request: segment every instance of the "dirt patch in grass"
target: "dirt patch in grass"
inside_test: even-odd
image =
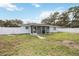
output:
[[[14,47],[11,43],[6,41],[0,40],[0,56],[6,55],[5,56],[9,55],[13,55],[16,51],[14,48]]]
[[[77,42],[76,42],[69,40],[64,40],[60,41],[57,41],[56,44],[61,45],[68,46],[66,47],[72,48],[79,49],[79,43]]]
[[[7,43],[3,41],[0,41],[0,49],[4,48],[4,47]]]

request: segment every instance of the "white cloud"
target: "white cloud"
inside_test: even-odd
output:
[[[33,21],[30,19],[22,19],[22,20],[24,24],[31,23]]]
[[[32,19],[28,18],[30,19],[20,19],[22,20],[24,24],[31,23],[41,23],[41,20],[37,19]]]
[[[31,4],[36,7],[40,7],[40,5],[38,4]]]
[[[52,13],[54,12],[51,11],[44,11],[40,13],[41,14],[34,19],[36,19],[35,22],[40,23],[41,23],[42,19],[46,18]]]
[[[46,18],[52,13],[53,14],[55,12],[59,12],[60,14],[65,11],[64,8],[65,7],[59,7],[53,10],[45,11],[41,12],[39,16],[35,18],[37,19],[35,20],[37,23],[41,23],[42,19]]]
[[[29,19],[31,18],[27,19],[23,19],[21,20],[25,23],[23,24],[32,23],[38,23],[38,21],[37,20]]]
[[[52,13],[54,12],[51,11],[44,11],[40,13],[39,18],[42,19],[46,18],[47,17]]]
[[[19,11],[23,10],[23,8],[20,8],[15,5],[16,4],[6,3],[0,3],[0,8],[3,8],[9,11],[16,11],[14,10]]]

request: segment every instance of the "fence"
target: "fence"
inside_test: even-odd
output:
[[[79,28],[57,28],[56,30],[59,32],[66,32],[75,33],[79,33]]]
[[[30,33],[31,32],[31,28],[29,26],[29,29],[27,29],[24,27],[0,27],[0,35],[9,34],[23,34]],[[66,32],[75,33],[79,33],[79,28],[56,28],[56,30],[52,30],[52,32]]]
[[[29,30],[28,30],[24,27],[0,27],[0,35],[9,34],[21,34],[30,33]]]

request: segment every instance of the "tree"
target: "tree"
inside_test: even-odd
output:
[[[63,13],[59,15],[58,22],[57,20],[56,25],[67,27],[69,22],[69,19],[68,12],[63,12]]]
[[[75,7],[70,7],[69,9],[64,12],[61,13],[61,14],[57,12],[52,13],[54,14],[51,13],[50,16],[49,16],[41,21],[43,22],[42,23],[54,25],[66,27],[79,27],[79,6],[73,6]]]
[[[23,24],[23,21],[18,19],[14,19],[16,20],[13,22],[15,22],[19,25]]]
[[[22,21],[17,19],[15,20],[11,19],[13,20],[6,20],[4,24],[5,27],[18,27],[22,25],[24,23]]]
[[[48,17],[50,17],[50,21],[52,25],[55,25],[55,21],[59,19],[58,18],[59,12],[54,12],[54,14],[52,14]]]
[[[68,13],[72,13],[73,18],[72,19],[73,21],[76,17],[77,15],[78,17],[79,13],[78,15],[79,11],[79,6],[77,6],[69,8]]]
[[[41,23],[46,24],[51,24],[49,20],[51,19],[48,18],[44,18],[46,19],[43,19]]]
[[[55,20],[57,20],[59,12],[54,12],[54,14],[51,13],[50,16],[46,17],[48,18],[43,19],[41,23],[50,24],[55,25]]]
[[[74,7],[69,8],[68,12],[72,14],[72,18],[71,22],[70,27],[79,27],[78,23],[79,25],[79,6],[76,6]]]
[[[10,20],[6,20],[4,24],[4,27],[11,27],[12,25],[11,21]]]
[[[72,20],[72,24],[71,22],[70,26],[71,24],[73,28],[78,27],[79,27],[79,20]]]
[[[5,22],[6,21],[0,20],[0,27],[3,27]]]

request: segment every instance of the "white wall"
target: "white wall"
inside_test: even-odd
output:
[[[24,27],[0,27],[0,35],[9,34],[19,34],[30,33],[31,32],[30,27],[27,29]]]
[[[50,27],[49,31],[52,32],[66,32],[75,33],[79,33],[79,28],[56,28],[56,29],[55,31],[53,27]]]
[[[57,28],[57,31],[60,32],[66,32],[75,33],[79,33],[79,28]]]
[[[27,29],[24,27],[0,27],[0,35],[13,34],[22,34],[31,33],[31,29],[30,25],[28,29]],[[53,27],[50,27],[49,30],[49,32],[66,32],[75,33],[79,33],[79,28],[56,28],[56,29],[55,31]]]
[[[52,26],[49,27],[49,31],[50,33],[52,32],[56,32],[58,31],[53,29],[55,28]]]

